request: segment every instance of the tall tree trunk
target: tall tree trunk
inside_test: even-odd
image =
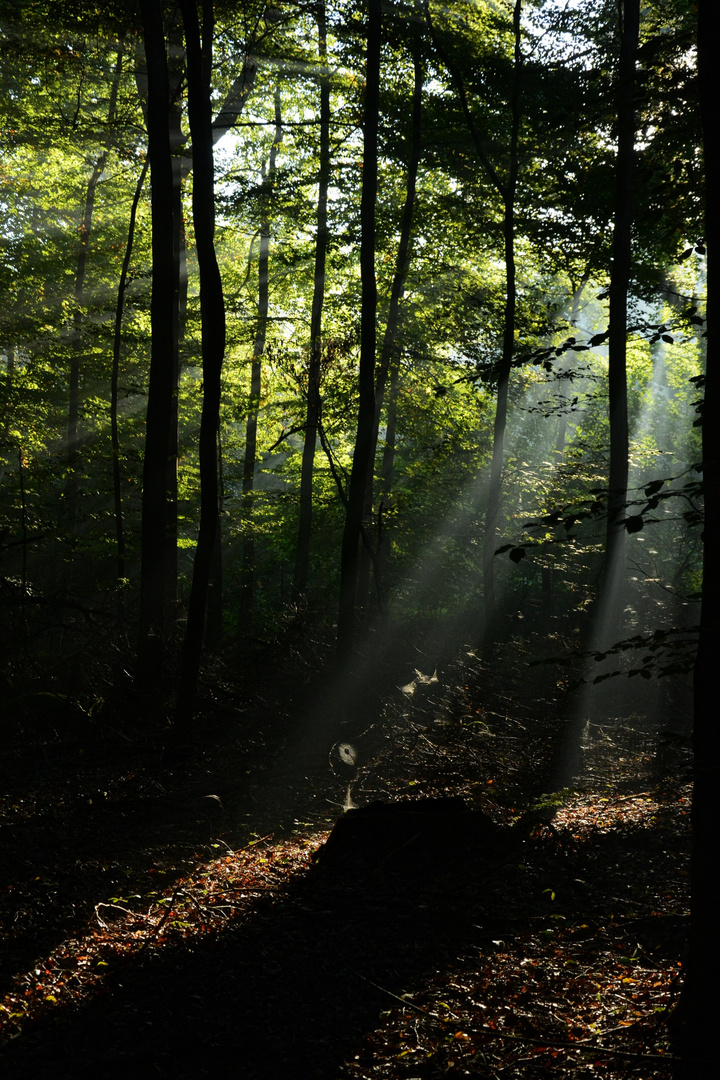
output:
[[[375,210],[377,197],[380,57],[382,10],[380,0],[368,0],[368,20],[361,216],[360,270],[362,287],[357,428],[341,549],[341,575],[337,638],[338,657],[341,662],[351,659],[355,635],[358,552],[368,471],[371,467],[375,405],[376,316],[377,290],[375,271]]]
[[[705,165],[705,221],[707,249],[707,348],[703,435],[704,522],[703,593],[699,643],[694,675],[694,761],[692,814],[691,903],[689,962],[677,1018],[676,1041],[685,1061],[684,1080],[712,1075],[717,1059],[718,973],[720,966],[720,939],[717,928],[718,889],[715,874],[720,861],[720,822],[718,818],[718,790],[720,786],[720,726],[717,720],[717,660],[720,653],[720,563],[717,557],[716,540],[720,532],[720,304],[720,207],[716,196],[720,186],[720,142],[717,131],[717,103],[720,92],[720,71],[717,60],[718,37],[716,5],[709,0],[698,0],[698,68]]]
[[[97,187],[105,168],[111,137],[110,133],[105,149],[95,161],[88,183],[82,220],[79,229],[79,242],[74,287],[75,308],[69,377],[69,394],[67,435],[68,469],[65,497],[66,501],[65,514],[67,534],[70,541],[74,542],[77,526],[77,509],[80,461],[79,445],[80,441],[80,379],[83,349],[82,325],[86,300],[85,293],[85,281],[92,229],[92,223]],[[118,47],[108,110],[108,131],[111,132],[116,112],[119,86],[122,74],[123,48],[122,43]]]
[[[327,63],[327,25],[325,3],[320,1],[316,15],[318,32],[320,67],[319,83],[320,89],[320,150],[318,184],[317,227],[313,293],[310,334],[310,358],[308,370],[307,404],[300,487],[298,536],[293,584],[293,597],[296,602],[306,591],[309,569],[312,528],[314,463],[321,409],[322,315],[325,289],[326,261],[329,239],[327,220],[327,198],[330,175],[330,84]]]
[[[172,359],[173,373],[172,413],[170,430],[171,440],[167,458],[167,481],[165,546],[166,603],[170,623],[175,624],[178,604],[178,492],[180,352],[185,330],[187,307],[187,258],[185,226],[183,208],[183,183],[192,166],[184,151],[186,139],[182,129],[182,92],[186,74],[182,30],[176,12],[168,33],[170,111],[170,138],[173,172],[173,254],[175,266],[175,304]]]
[[[67,437],[68,470],[65,491],[65,528],[68,541],[74,542],[77,526],[77,506],[79,486],[80,454],[79,450],[80,394],[80,375],[83,350],[82,324],[85,301],[85,279],[92,225],[96,189],[105,167],[107,153],[103,152],[95,161],[88,183],[82,220],[78,230],[79,242],[74,288],[75,308],[70,362]]]
[[[246,623],[249,629],[253,623],[255,592],[254,585],[255,569],[254,512],[254,479],[257,457],[257,434],[262,382],[262,360],[266,346],[269,304],[270,203],[276,167],[277,150],[282,140],[282,128],[280,87],[277,83],[274,94],[275,130],[267,167],[263,167],[263,186],[258,265],[258,314],[251,369],[250,391],[247,420],[242,492],[243,550],[243,597]]]
[[[138,90],[147,121],[152,182],[153,270],[151,366],[143,476],[140,601],[137,674],[138,685],[145,694],[156,689],[163,670],[165,633],[168,622],[168,598],[173,601],[176,593],[176,492],[178,347],[180,335],[178,319],[182,301],[179,259],[183,224],[175,220],[182,207],[178,196],[177,171],[173,157],[173,144],[178,142],[177,122],[171,123],[171,107],[181,88],[175,71],[172,96],[164,33],[162,0],[140,0],[146,59],[145,70],[138,69]],[[247,58],[240,76],[234,82],[210,131],[213,144],[236,122],[255,84],[256,64]]]
[[[174,255],[175,259],[175,320],[173,350],[173,386],[170,428],[170,441],[167,458],[166,495],[165,503],[166,519],[164,540],[165,550],[164,565],[167,614],[177,606],[178,565],[177,481],[180,362],[180,350],[184,334],[187,299],[187,275],[186,242],[182,204],[182,185],[192,168],[192,160],[180,152],[183,144],[181,95],[184,81],[184,62],[176,60],[168,74],[169,84],[168,95],[170,114],[170,138],[173,172]],[[258,64],[247,54],[240,74],[230,88],[219,112],[212,124],[213,145],[236,124],[255,85]],[[147,71],[138,66],[137,79],[140,103],[147,120]],[[176,53],[182,53],[182,35],[174,21],[169,30],[169,43]]]
[[[516,307],[516,273],[514,239],[515,219],[515,201],[519,169],[519,145],[522,63],[521,40],[521,22],[522,0],[515,1],[513,16],[514,50],[514,73],[511,108],[510,158],[507,183],[502,186],[504,211],[503,225],[506,280],[506,292],[502,356],[498,376],[498,386],[493,435],[493,446],[483,549],[483,570],[485,617],[485,627],[493,626],[497,603],[494,568],[494,561],[499,526],[505,434],[507,425],[507,407],[510,375],[514,350]]]
[[[120,444],[118,419],[119,397],[119,379],[122,337],[122,323],[127,282],[133,247],[138,206],[149,164],[149,158],[146,158],[137,183],[131,207],[127,238],[119,282],[115,313],[113,343],[113,359],[111,373],[110,419],[111,433],[113,493],[116,539],[116,576],[119,581],[125,576],[125,545],[120,458]]]
[[[211,99],[212,44],[214,23],[212,0],[202,0],[203,23],[201,39],[196,0],[180,0],[185,32],[187,63],[188,110],[193,149],[194,178],[193,187],[193,217],[200,281],[201,334],[202,342],[203,399],[199,448],[201,492],[200,526],[195,556],[187,622],[183,648],[178,716],[185,724],[191,720],[197,689],[210,579],[218,527],[219,507],[218,463],[216,450],[221,396],[221,378],[225,347],[225,309],[222,285],[214,244],[215,219],[214,196],[214,170]]]
[[[502,353],[498,371],[498,384],[493,435],[493,445],[482,556],[485,612],[483,621],[486,628],[493,624],[496,608],[496,596],[494,562],[500,514],[509,382],[514,350],[516,308],[516,275],[514,241],[515,215],[515,202],[519,173],[519,140],[521,113],[521,91],[522,73],[521,26],[522,0],[515,0],[513,11],[514,71],[511,99],[511,124],[507,178],[504,180],[485,152],[484,141],[471,112],[461,74],[444,49],[432,23],[429,0],[425,0],[425,15],[436,48],[457,85],[461,107],[479,159],[490,182],[503,200],[503,235],[506,277],[506,293]]]
[[[169,79],[161,0],[140,0],[147,69],[147,108],[148,152],[151,174],[152,261],[153,269],[151,304],[151,356],[143,472],[140,597],[137,670],[137,681],[140,692],[151,698],[156,697],[162,682],[165,655],[167,550],[166,543],[168,458],[172,444],[172,433],[177,263],[174,257],[173,167],[170,134],[170,104]]]
[[[412,102],[411,144],[404,203],[400,226],[400,236],[385,328],[376,378],[374,423],[372,436],[371,467],[368,472],[363,515],[368,542],[361,546],[358,596],[361,603],[366,602],[369,592],[368,583],[371,567],[374,571],[378,604],[382,607],[383,597],[377,557],[381,540],[382,519],[379,510],[377,544],[374,554],[369,544],[370,526],[373,514],[374,484],[374,468],[380,424],[391,363],[395,356],[405,284],[411,261],[411,236],[422,141],[422,104],[423,68],[419,53],[419,41],[414,33],[411,42],[414,76]]]
[[[608,342],[610,446],[609,485],[605,560],[598,618],[601,648],[621,635],[619,598],[625,573],[626,528],[624,524],[627,500],[629,434],[628,427],[626,361],[627,337],[627,307],[631,265],[631,236],[635,157],[635,58],[638,46],[640,10],[640,0],[624,0],[619,6],[621,39],[618,75],[616,184],[611,276],[610,280]]]

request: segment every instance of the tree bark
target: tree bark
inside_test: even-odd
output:
[[[170,71],[170,138],[173,174],[173,234],[174,286],[175,293],[172,362],[171,441],[167,455],[165,548],[165,586],[169,617],[174,620],[178,603],[178,492],[180,349],[184,336],[187,308],[187,255],[182,193],[184,178],[187,174],[182,153],[185,138],[182,131],[182,84],[185,76],[184,66],[176,63]],[[169,38],[170,55],[181,47],[176,26]]]
[[[360,584],[358,595],[364,603],[369,596],[368,579],[373,568],[378,605],[382,609],[384,600],[378,556],[381,542],[382,518],[378,509],[378,527],[375,550],[371,549],[369,540],[373,513],[374,487],[374,469],[381,418],[391,364],[395,359],[401,308],[405,285],[411,262],[411,241],[417,182],[422,146],[422,94],[424,73],[419,51],[419,41],[414,33],[411,42],[414,74],[412,104],[411,144],[406,185],[406,191],[400,226],[400,236],[384,334],[380,354],[375,387],[375,411],[370,460],[371,466],[368,472],[363,515],[365,526],[365,540],[360,551]]]
[[[138,645],[138,686],[146,693],[155,689],[163,665],[164,651],[163,639],[169,620],[169,608],[177,602],[177,445],[179,358],[185,277],[181,272],[185,248],[182,214],[181,182],[193,164],[178,154],[183,138],[177,105],[182,83],[182,72],[168,66],[161,0],[140,0],[146,58],[145,70],[138,68],[138,91],[147,122],[153,193],[153,276],[151,368],[143,477],[140,606]],[[210,129],[213,145],[236,123],[255,84],[257,65],[248,56]]]
[[[327,220],[327,199],[330,176],[330,83],[327,62],[327,25],[325,3],[320,2],[316,14],[318,30],[320,69],[319,81],[320,91],[320,150],[318,184],[317,227],[313,293],[310,334],[310,360],[308,368],[307,407],[301,472],[298,537],[293,584],[293,598],[297,602],[306,591],[309,569],[312,529],[314,464],[319,422],[321,418],[322,318],[325,287],[326,262],[329,239]]]
[[[199,450],[201,493],[200,525],[195,556],[179,687],[179,719],[187,724],[192,718],[198,680],[208,598],[208,590],[218,529],[219,505],[218,467],[216,450],[221,396],[221,377],[225,348],[225,309],[221,278],[215,251],[214,169],[211,100],[212,42],[214,22],[212,0],[202,0],[203,21],[202,40],[195,0],[180,0],[185,33],[187,65],[188,110],[193,149],[193,217],[200,282],[203,396]]]
[[[380,55],[382,10],[380,0],[368,0],[368,25],[366,75],[362,188],[360,266],[362,287],[357,428],[341,549],[341,573],[337,639],[338,658],[341,663],[351,659],[355,635],[358,552],[368,471],[371,467],[372,439],[375,411],[375,383],[377,287],[375,273],[375,204],[377,199]]]
[[[75,307],[69,378],[69,394],[67,435],[68,469],[65,497],[66,501],[65,519],[68,538],[74,543],[77,527],[77,508],[79,485],[80,453],[80,379],[83,349],[82,326],[85,303],[85,281],[92,229],[92,223],[97,187],[105,169],[110,143],[106,141],[106,147],[95,161],[88,183],[82,220],[79,229],[79,244],[74,286]],[[123,47],[121,43],[118,47],[113,81],[111,85],[107,124],[109,132],[115,119],[120,80],[122,75]]]
[[[683,1080],[712,1075],[717,1060],[718,972],[720,961],[720,938],[717,931],[718,889],[715,874],[720,861],[720,824],[718,812],[718,790],[720,783],[720,725],[717,720],[717,659],[720,654],[720,564],[717,557],[717,538],[720,534],[720,315],[720,212],[716,195],[720,185],[720,143],[717,132],[717,103],[720,92],[720,72],[717,61],[718,34],[716,5],[709,0],[698,0],[698,70],[704,151],[706,207],[705,212],[707,255],[707,348],[703,435],[704,522],[703,541],[703,592],[699,644],[694,673],[693,777],[690,940],[688,970],[675,1022],[675,1040],[684,1060]]]
[[[77,527],[77,509],[80,461],[79,447],[80,397],[80,374],[83,350],[82,326],[85,301],[85,279],[97,185],[104,171],[107,155],[106,150],[96,159],[88,183],[82,220],[78,230],[79,242],[74,288],[75,307],[69,376],[67,443],[68,470],[65,491],[65,526],[68,539],[74,543]]]
[[[120,458],[120,444],[118,419],[119,397],[119,377],[122,339],[122,325],[125,295],[130,264],[132,257],[137,211],[149,164],[147,157],[137,182],[131,207],[127,238],[119,282],[115,313],[111,378],[110,415],[114,509],[116,540],[116,574],[118,581],[125,577],[125,545]]]
[[[500,513],[509,384],[514,349],[516,309],[516,273],[514,240],[515,220],[515,201],[519,171],[519,146],[522,62],[521,41],[521,22],[522,0],[516,0],[513,15],[514,49],[514,74],[511,109],[510,161],[507,181],[501,188],[504,209],[503,224],[506,289],[502,357],[498,374],[498,385],[493,435],[493,447],[483,548],[484,622],[486,628],[494,624],[497,604],[494,569]]]
[[[640,0],[625,0],[619,7],[621,26],[620,54],[618,71],[616,184],[609,305],[608,348],[610,447],[609,486],[605,560],[601,590],[599,620],[603,646],[621,635],[619,601],[625,570],[626,528],[624,524],[627,501],[629,433],[628,429],[626,361],[627,341],[627,307],[632,255],[631,237],[635,160],[635,58],[638,46],[640,10]]]
[[[161,686],[165,655],[166,609],[166,540],[168,459],[172,442],[176,289],[176,261],[174,257],[173,168],[170,135],[170,104],[169,79],[161,0],[140,0],[148,79],[147,104],[148,152],[151,174],[152,265],[153,269],[151,304],[151,356],[143,471],[140,598],[137,669],[137,686],[145,697],[156,698]]]
[[[254,585],[255,563],[254,516],[254,477],[257,458],[257,433],[262,381],[262,359],[266,347],[269,301],[270,203],[276,166],[277,149],[282,140],[282,128],[279,83],[274,93],[275,133],[269,156],[267,169],[263,168],[264,185],[258,261],[258,314],[251,369],[250,393],[247,419],[242,491],[243,555],[243,594],[245,618],[248,628],[253,625],[255,593]]]

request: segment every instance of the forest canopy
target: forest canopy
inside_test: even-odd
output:
[[[580,626],[601,581],[605,546],[621,531],[628,603],[603,645],[665,625],[691,625],[700,584],[698,383],[702,382],[705,256],[692,4],[664,0],[643,5],[631,66],[630,114],[622,115],[623,28],[616,3],[392,3],[378,14],[376,69],[368,76],[375,15],[353,4],[201,4],[197,15],[199,120],[193,125],[193,77],[187,6],[8,3],[2,26],[2,410],[0,504],[7,695],[16,693],[36,663],[63,684],[88,618],[122,619],[134,649],[133,620],[172,657],[174,631],[190,599],[205,484],[205,521],[213,536],[199,601],[207,644],[238,635],[268,637],[297,603],[333,618],[343,575],[352,574],[351,635],[378,620],[468,617],[482,635],[498,613],[538,602]],[[208,334],[223,316],[225,340],[216,344],[216,419],[207,418]],[[204,310],[203,237],[220,274],[215,316]],[[622,281],[617,252],[618,212],[626,216],[628,258]],[[630,123],[632,163],[621,185],[622,125]],[[160,272],[157,216],[165,207],[169,240]],[[622,383],[620,410],[608,407],[615,368]],[[617,321],[625,357],[613,359],[610,339]],[[166,167],[153,162],[153,139],[166,147]],[[158,295],[164,286],[167,324],[159,330]],[[372,288],[372,327],[362,306]]]

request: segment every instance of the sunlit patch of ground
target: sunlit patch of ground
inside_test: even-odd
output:
[[[96,905],[94,923],[82,937],[69,938],[47,956],[39,959],[32,969],[15,977],[12,990],[0,1003],[0,1034],[6,1037],[20,1033],[23,1023],[59,1006],[78,1006],[98,992],[119,965],[142,958],[141,954],[199,936],[215,933],[231,922],[251,917],[256,899],[271,892],[280,892],[289,879],[308,868],[313,850],[326,838],[326,833],[313,838],[274,842],[272,837],[263,838],[239,852],[230,851],[216,860],[198,863],[195,872],[176,881],[172,888],[151,890],[144,896],[119,896]],[[163,870],[151,867],[147,873],[161,882]]]
[[[667,811],[668,803],[667,795],[660,801],[658,792],[653,793],[649,791],[631,795],[585,795],[572,798],[560,809],[554,819],[555,828],[568,830],[576,839],[584,838],[593,833],[606,833],[617,829],[654,828]],[[690,814],[690,789],[688,785],[672,798],[680,817]]]

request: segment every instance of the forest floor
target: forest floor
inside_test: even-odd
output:
[[[170,730],[149,735],[134,718],[118,716],[93,738],[9,746],[0,791],[0,911],[3,953],[0,974],[0,1071],[5,1078],[199,1077],[233,1069],[244,1080],[401,1080],[446,1077],[670,1080],[673,1064],[666,1023],[679,992],[687,928],[690,779],[688,747],[661,737],[650,681],[633,704],[627,696],[630,680],[611,680],[617,690],[594,710],[553,666],[529,667],[528,660],[558,646],[511,638],[488,659],[456,644],[439,652],[427,641],[394,667],[384,688],[367,684],[361,709],[339,709],[343,694],[363,698],[357,686],[331,689],[316,672],[316,658],[283,648],[257,657],[256,676],[233,681],[220,671],[195,741],[177,748]],[[349,799],[356,803],[457,794],[507,828],[508,845],[485,850],[449,835],[411,859],[392,855],[342,871],[313,864],[313,856]],[[536,814],[521,843],[510,825],[531,808]],[[438,681],[417,681],[410,660],[427,676],[439,654]]]

